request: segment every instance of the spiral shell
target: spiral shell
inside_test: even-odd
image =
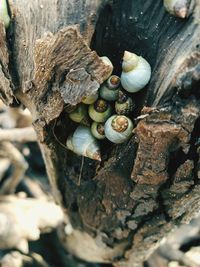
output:
[[[104,100],[102,99],[98,99],[95,103],[89,106],[89,110],[88,110],[90,118],[95,121],[98,122],[104,122],[109,118],[112,113],[112,110],[111,105]]]
[[[190,0],[164,0],[164,6],[167,11],[171,14],[178,17],[182,18],[186,18],[188,14],[189,8]]]
[[[104,63],[105,64],[109,66],[110,67],[110,71],[106,77],[105,76],[105,80],[107,80],[109,78],[113,71],[113,65],[109,58],[105,56],[103,56],[99,58],[101,58],[101,59]]]
[[[122,143],[129,139],[132,133],[133,128],[133,124],[131,120],[127,117],[122,115],[113,115],[106,121],[105,126],[105,132],[106,138],[110,140],[112,142],[118,144]]]
[[[79,155],[80,155],[96,160],[101,161],[100,148],[98,142],[92,134],[90,128],[89,128],[85,126],[78,126],[72,136],[69,136],[66,142],[66,145],[68,149]]]
[[[82,103],[89,105],[94,103],[98,98],[98,93],[96,93],[96,94],[88,96],[83,97],[82,99]]]
[[[133,93],[137,92],[146,86],[150,79],[151,75],[151,68],[148,62],[142,57],[130,52],[126,51],[125,51],[123,59],[122,67],[121,82],[122,85],[125,90],[129,92]]]
[[[88,125],[89,123],[89,119],[87,111],[87,106],[81,103],[76,106],[76,109],[69,113],[69,117],[72,121],[83,124],[84,125]]]
[[[118,96],[119,88],[118,90],[120,83],[120,78],[116,75],[111,75],[108,80],[101,86],[100,90],[100,94],[101,98],[102,98],[108,101],[113,101],[117,100]]]
[[[131,112],[132,112],[135,106],[135,104],[131,97],[130,97],[122,91],[119,91],[118,99],[115,103],[115,110],[118,115],[127,115]]]
[[[104,139],[105,139],[104,124],[96,122],[93,122],[91,126],[91,131],[94,137],[101,140]]]
[[[10,23],[10,18],[8,12],[7,1],[5,0],[1,0],[0,3],[0,20],[3,21],[5,28],[9,28],[8,27]]]

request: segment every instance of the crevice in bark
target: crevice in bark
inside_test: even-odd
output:
[[[15,90],[19,89],[19,78],[18,67],[14,58],[14,52],[13,54],[15,39],[15,31],[14,33],[15,26],[15,22],[11,20],[11,23],[7,31],[7,45],[9,52],[9,64],[8,66],[11,79],[14,86],[13,90],[15,91]],[[24,49],[26,49],[25,46]]]
[[[183,151],[181,147],[179,149],[170,153],[169,158],[169,162],[167,167],[167,171],[169,175],[169,180],[167,181],[170,181],[172,177],[175,173],[180,165],[181,165],[186,161],[187,157],[187,156]]]

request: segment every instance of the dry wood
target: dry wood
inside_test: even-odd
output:
[[[1,267],[24,267],[28,265],[31,266],[36,266],[37,263],[37,267],[50,267],[40,255],[36,253],[32,253],[29,255],[24,255],[22,254],[18,251],[13,251],[9,253],[8,252],[5,256],[4,255],[0,261]]]
[[[1,196],[0,201],[0,214],[1,220],[0,239],[1,237],[0,248],[2,249],[17,248],[23,252],[28,253],[28,240],[35,240],[39,239],[41,232],[47,232],[56,227],[62,222],[63,218],[63,214],[59,206],[55,205],[53,202],[49,202],[43,199],[20,198],[16,196],[12,195],[13,196]]]
[[[25,127],[27,128],[23,128],[5,129],[0,129],[0,141],[21,142],[19,143],[31,142],[35,142],[37,141],[36,134],[33,128],[31,127]]]
[[[17,186],[23,178],[26,170],[27,170],[28,166],[28,164],[23,156],[19,151],[12,143],[8,142],[5,141],[5,142],[0,143],[0,155],[9,159],[14,167],[14,170],[10,177],[6,179],[6,180],[0,189],[0,194],[5,194],[14,193],[16,189]]]

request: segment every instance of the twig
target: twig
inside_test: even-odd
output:
[[[84,164],[84,156],[82,156],[81,165],[79,176],[78,181],[78,186],[80,186],[81,182],[82,173]]]
[[[60,145],[66,149],[68,149],[67,146],[66,146],[63,144],[62,143],[57,137],[55,133],[55,129],[57,121],[57,119],[56,119],[53,126],[52,132],[55,139]]]
[[[14,167],[14,170],[12,174],[4,183],[1,187],[0,190],[0,194],[3,194],[14,193],[15,190],[17,186],[21,180],[24,176],[24,174],[28,167],[28,163],[26,161],[23,156],[13,144],[9,142],[2,142],[0,145],[0,147],[3,152],[3,156],[9,158]]]
[[[20,142],[24,143],[25,142],[35,142],[37,141],[37,137],[35,132],[33,128],[31,127],[26,127],[24,128],[3,129],[0,129],[0,141]]]
[[[54,203],[48,200],[28,198],[20,198],[13,195],[8,196],[0,196],[0,220],[1,224],[0,231],[0,249],[7,249],[16,247],[17,248],[25,253],[29,252],[28,251],[28,240],[37,240],[40,238],[40,234],[48,232],[55,228],[62,222],[63,218],[63,213],[60,207]]]

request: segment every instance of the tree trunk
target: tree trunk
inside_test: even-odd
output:
[[[178,224],[190,221],[197,211],[200,203],[199,191],[199,143],[200,129],[199,125],[200,107],[199,93],[200,79],[200,27],[199,23],[200,3],[196,0],[190,2],[189,16],[185,19],[175,18],[166,12],[161,0],[94,0],[83,1],[57,0],[41,1],[9,0],[12,22],[6,34],[3,25],[0,23],[0,87],[2,99],[10,105],[20,102],[30,109],[34,119],[33,123],[44,158],[48,175],[57,200],[64,209],[74,230],[68,235],[63,231],[61,235],[67,249],[84,260],[98,262],[111,262],[118,266],[139,266],[156,247],[159,241]],[[80,187],[78,183],[81,170],[81,158],[73,154],[64,147],[65,141],[73,128],[65,112],[66,106],[72,106],[78,103],[84,95],[92,94],[104,80],[109,70],[97,56],[107,55],[114,64],[116,75],[121,73],[121,61],[124,50],[132,51],[145,57],[153,68],[150,84],[140,93],[135,94],[138,110],[131,115],[136,124],[133,137],[127,142],[121,145],[112,145],[106,142],[102,146],[102,163],[88,159],[84,160]]]

